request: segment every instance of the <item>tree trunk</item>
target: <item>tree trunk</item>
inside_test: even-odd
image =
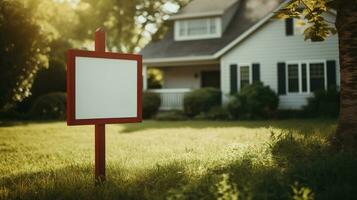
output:
[[[333,143],[339,148],[343,150],[350,151],[357,151],[357,6],[353,0],[346,0],[341,2],[337,9],[336,28],[338,33],[339,39],[340,68],[341,76],[340,114],[336,133],[334,136]]]

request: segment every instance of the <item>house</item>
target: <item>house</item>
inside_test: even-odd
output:
[[[154,67],[161,70],[163,75],[163,88],[158,90],[150,90],[160,94],[162,101],[161,109],[182,109],[183,97],[186,92],[203,87],[215,87],[221,89],[223,102],[227,102],[231,93],[239,92],[241,88],[256,81],[260,81],[269,86],[278,94],[280,99],[279,109],[298,109],[307,103],[307,98],[312,96],[314,90],[326,89],[332,86],[339,86],[339,68],[338,35],[333,35],[323,42],[304,41],[303,31],[305,27],[299,24],[297,19],[280,20],[273,17],[275,11],[284,6],[288,2],[281,0],[194,0],[169,19],[172,25],[162,40],[149,43],[142,51],[144,68],[144,89],[147,89],[147,69]],[[325,14],[326,19],[333,23],[336,14],[332,11]]]

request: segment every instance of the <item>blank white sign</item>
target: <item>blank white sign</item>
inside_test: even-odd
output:
[[[90,119],[113,118],[126,118],[137,117],[137,61],[133,60],[124,60],[101,58],[77,57],[75,59],[75,119]]]

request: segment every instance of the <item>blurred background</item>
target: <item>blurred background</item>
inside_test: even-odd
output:
[[[187,4],[189,0],[108,0],[104,1],[88,0],[4,0],[0,2],[0,119],[13,119],[40,118],[44,111],[47,118],[65,117],[66,68],[65,70],[66,52],[70,48],[93,50],[94,31],[99,27],[103,27],[107,33],[107,50],[115,52],[136,53],[150,41],[159,39],[165,32],[169,26],[165,20],[173,13],[177,12],[179,8]],[[160,73],[154,69],[149,72],[149,83],[153,88],[160,87]],[[51,105],[46,105],[49,101]]]

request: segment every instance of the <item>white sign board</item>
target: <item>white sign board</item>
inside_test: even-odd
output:
[[[137,113],[137,62],[130,60],[121,60],[101,58],[76,57],[75,92],[76,99],[75,104],[76,109],[75,115],[76,119],[114,118],[136,117]]]
[[[121,54],[100,52],[93,52],[94,55],[88,56],[89,53],[82,53],[90,51],[74,51],[72,57],[72,62],[67,65],[73,65],[67,68],[75,75],[68,76],[69,82],[68,92],[69,96],[68,100],[70,120],[68,120],[69,124],[95,124],[94,122],[116,123],[122,120],[130,122],[130,119],[137,122],[141,116],[141,63],[136,59],[131,59],[133,55]]]

